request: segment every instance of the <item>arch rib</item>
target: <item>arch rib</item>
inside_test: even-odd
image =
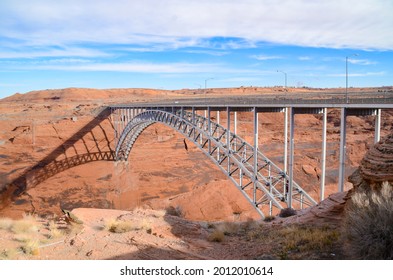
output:
[[[149,126],[155,123],[162,123],[172,128],[180,133],[192,142],[220,168],[235,185],[258,212],[262,216],[264,216],[263,212],[268,205],[271,204],[279,209],[285,208],[288,201],[287,183],[289,180],[288,175],[258,150],[254,153],[254,147],[237,135],[229,131],[224,127],[200,115],[180,109],[174,110],[172,108],[162,110],[150,109],[134,116],[124,127],[116,147],[115,154],[115,160],[127,160],[134,143],[140,134]],[[310,206],[316,204],[316,201],[295,182],[293,184],[292,203],[297,202],[300,207],[304,205]],[[257,194],[253,193],[256,189]]]

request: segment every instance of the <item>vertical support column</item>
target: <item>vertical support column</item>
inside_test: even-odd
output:
[[[207,109],[208,128],[208,151],[211,156],[211,136],[212,138],[211,131],[211,110],[209,106]]]
[[[216,118],[217,124],[220,124],[220,113],[218,110],[216,113]],[[217,147],[217,161],[220,161],[220,149],[221,148]],[[220,131],[221,130],[217,129],[217,136],[219,136]],[[220,143],[221,141],[222,140],[217,141]]]
[[[235,111],[234,114],[234,133],[236,136],[237,132],[237,111]]]
[[[195,142],[196,131],[195,127],[196,127],[195,119],[195,107],[192,107],[192,124],[195,125],[194,129],[193,130],[193,139]]]
[[[125,127],[126,115],[126,109],[123,108],[122,111],[122,130],[120,131],[123,131]]]
[[[345,170],[346,148],[346,118],[347,114],[346,109],[344,106],[342,109],[341,107],[341,114],[340,135],[340,158],[339,173],[338,190],[339,192],[343,192],[344,190]]]
[[[184,131],[182,132],[186,132],[184,130],[184,121],[183,123],[184,115],[184,110],[183,105],[180,109],[180,121],[181,119],[180,123],[179,130]]]
[[[117,140],[119,140],[120,134],[120,110],[121,109],[117,108],[115,110],[115,117],[116,121],[115,122],[116,132],[116,136]]]
[[[124,108],[121,108],[120,111],[120,129],[119,133],[120,132],[119,134],[121,135],[124,130],[124,118],[125,120],[124,113]]]
[[[287,202],[288,208],[292,208],[292,203],[293,183],[293,175],[294,155],[294,131],[295,111],[293,107],[291,108],[290,117],[290,144],[289,163],[289,185]]]
[[[376,143],[380,141],[380,137],[381,123],[381,109],[377,109],[376,111],[375,122],[375,132],[374,143]]]
[[[254,140],[254,156],[253,154],[254,160],[254,169],[253,167],[254,175],[253,196],[253,201],[256,205],[256,195],[257,183],[258,163],[258,114],[257,109],[258,108],[254,107],[253,114],[253,122],[254,134],[253,132]]]
[[[119,123],[119,127],[120,135],[122,130],[123,132],[123,110],[121,107],[119,110],[119,119],[120,119]]]
[[[237,111],[235,111],[234,114],[234,130],[235,138],[237,135]],[[234,149],[236,152],[237,148],[237,139],[236,137],[234,140]]]
[[[117,130],[116,117],[116,111],[112,106],[111,111],[111,116],[113,124],[114,130],[114,149],[116,149],[118,140]]]
[[[227,164],[228,162],[227,169],[229,174],[230,172],[230,155],[231,151],[230,146],[230,108],[228,107],[226,108],[227,114],[227,130],[226,137],[227,139],[226,143],[227,147]]]
[[[287,180],[288,166],[288,107],[285,107],[284,110],[284,170],[283,170],[285,175],[284,182],[284,197],[286,194],[286,187],[288,184]]]
[[[321,172],[320,191],[320,201],[324,200],[325,188],[325,183],[326,163],[326,156],[327,128],[327,108],[323,108],[323,119],[322,138],[322,146],[321,165]]]

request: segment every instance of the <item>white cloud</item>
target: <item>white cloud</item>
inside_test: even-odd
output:
[[[208,50],[188,50],[185,52],[189,53],[198,54],[205,54],[215,56],[222,56],[227,55],[231,52],[226,51],[222,51]]]
[[[283,57],[281,56],[277,56],[261,55],[254,55],[250,57],[261,61],[270,60],[283,59]]]
[[[68,63],[68,61],[64,61],[63,63],[49,63],[46,61],[41,62],[35,62],[28,64],[11,65],[9,70],[45,70],[68,71],[96,71],[119,72],[150,73],[172,74],[181,73],[179,74],[194,73],[237,73],[258,74],[260,71],[245,69],[237,69],[229,67],[225,65],[204,63],[157,63],[140,61],[136,62],[105,63],[97,62],[86,63],[84,60],[82,63]]]
[[[251,82],[260,81],[260,77],[232,77],[234,78],[217,79],[216,80],[216,81],[224,83],[231,83],[235,82],[238,83],[247,82]]]
[[[376,61],[372,61],[367,59],[348,59],[348,62],[353,64],[362,65],[374,65],[378,63]]]
[[[87,48],[77,47],[73,47],[59,48],[53,47],[35,48],[27,46],[22,46],[20,50],[11,49],[2,50],[0,46],[0,59],[6,59],[27,58],[31,59],[32,58],[57,57],[106,57],[111,55],[102,51]]]
[[[387,73],[385,71],[381,71],[379,72],[374,72],[356,73],[349,73],[348,76],[351,77],[360,77],[377,76],[383,76]],[[345,74],[342,73],[338,74],[329,74],[325,76],[334,77],[344,77],[347,75]]]
[[[303,61],[307,61],[313,59],[311,57],[307,56],[302,56],[298,57],[298,60]]]
[[[37,45],[89,42],[123,44],[176,43],[181,38],[196,38],[190,42],[196,45],[203,39],[214,37],[229,37],[242,38],[251,43],[260,41],[291,45],[340,48],[369,49],[393,49],[393,18],[391,14],[393,7],[393,1],[383,0],[332,0],[328,1],[288,0],[275,1],[269,0],[246,0],[242,1],[222,0],[213,1],[209,0],[169,0],[165,1],[147,0],[134,1],[122,0],[59,0],[55,1],[49,0],[24,1],[20,0],[2,0],[0,12],[0,34],[5,37],[28,41]],[[243,44],[233,42],[226,47],[241,48]]]

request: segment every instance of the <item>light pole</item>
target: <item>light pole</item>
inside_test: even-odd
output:
[[[284,74],[285,78],[285,87],[284,88],[288,87],[287,86],[287,73],[283,71],[279,70],[276,71],[279,72],[280,72]]]
[[[195,85],[199,86],[198,91],[197,89],[197,93],[200,93],[201,91],[201,84],[195,83]]]
[[[348,58],[354,56],[358,56],[358,54],[351,54],[353,55],[346,56],[346,89],[345,93],[346,99],[346,103],[350,102],[349,101],[348,96]]]
[[[206,101],[206,95],[207,89],[206,91],[207,87],[207,81],[210,80],[215,79],[212,77],[210,78],[205,79],[205,103]]]
[[[207,87],[207,81],[210,80],[215,79],[213,77],[211,78],[205,79],[205,91]]]

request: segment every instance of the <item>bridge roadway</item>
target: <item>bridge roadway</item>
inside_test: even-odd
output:
[[[199,95],[194,98],[189,98],[185,97],[179,98],[173,98],[166,100],[159,100],[151,102],[138,102],[131,104],[115,104],[116,107],[127,106],[137,107],[172,106],[195,107],[217,106],[224,107],[228,106],[235,107],[246,107],[255,106],[270,107],[274,106],[301,107],[305,108],[309,107],[340,108],[344,107],[349,108],[370,108],[374,106],[381,108],[392,108],[393,100],[393,92],[380,94],[372,92],[368,93],[352,94],[347,104],[342,97],[342,93],[334,93],[323,94],[325,98],[320,98],[321,93],[317,93],[297,94],[293,97],[289,96],[291,94],[269,95],[250,95],[240,96],[240,95],[224,97],[205,97],[205,95]]]
[[[241,96],[206,98],[199,96],[195,98],[182,98],[141,103],[110,105],[111,115],[115,130],[116,160],[127,160],[128,156],[137,137],[150,125],[157,122],[161,122],[183,134],[205,153],[222,170],[262,216],[268,211],[271,215],[273,206],[281,209],[286,207],[299,208],[316,204],[315,200],[295,182],[293,177],[295,114],[323,114],[322,143],[320,200],[324,199],[326,160],[326,144],[327,110],[331,108],[341,109],[340,137],[340,157],[338,191],[344,191],[345,173],[346,141],[346,116],[375,115],[375,142],[379,141],[380,135],[381,109],[393,109],[393,93],[384,93],[362,93],[358,95],[352,94],[347,104],[341,94],[335,93],[324,94],[324,98],[317,98],[312,94],[296,94],[297,98],[290,98],[286,95]],[[284,168],[280,169],[258,150],[258,114],[264,112],[279,112],[284,113]],[[237,112],[253,112],[253,144],[248,143],[237,135]],[[226,126],[221,125],[219,120],[220,112],[226,112]],[[211,111],[217,111],[215,122],[211,118]]]

